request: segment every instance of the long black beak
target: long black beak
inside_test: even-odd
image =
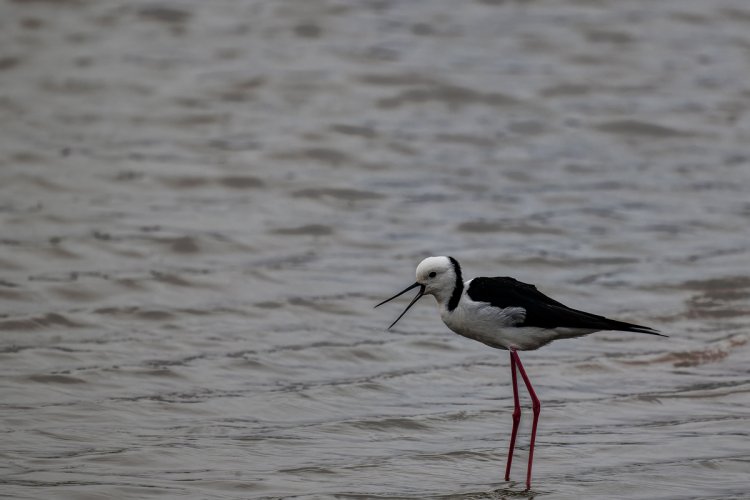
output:
[[[424,294],[425,290],[425,286],[417,282],[398,293],[390,298],[383,301],[374,307],[377,307],[390,301],[415,288],[420,287],[419,293],[415,297],[401,314],[388,328],[389,329],[393,327],[406,313]]]

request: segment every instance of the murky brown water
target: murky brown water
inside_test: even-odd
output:
[[[595,1],[181,1],[0,1],[0,496],[14,498],[506,498],[750,498],[750,6],[745,0]],[[672,338],[604,332],[521,355],[543,402],[533,493],[522,493],[530,411],[522,424],[513,482],[501,481],[512,411],[507,354],[456,336],[443,327],[432,303],[419,304],[392,333],[384,330],[405,303],[373,311],[372,305],[412,282],[415,264],[429,254],[450,254],[462,261],[467,275],[513,275],[573,306],[659,328]]]

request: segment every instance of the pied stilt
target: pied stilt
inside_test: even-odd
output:
[[[433,295],[437,300],[442,320],[454,332],[492,347],[509,351],[512,377],[514,401],[513,423],[504,480],[509,480],[515,442],[521,414],[518,392],[516,369],[520,374],[532,400],[533,417],[525,488],[530,489],[533,457],[540,403],[523,366],[517,351],[534,350],[558,339],[578,337],[602,330],[635,332],[665,336],[652,328],[620,321],[570,308],[538,291],[535,286],[521,282],[509,277],[479,277],[463,282],[460,264],[453,257],[439,256],[426,258],[416,268],[416,282],[401,292],[375,306],[379,306],[415,288],[419,288],[418,294],[391,325],[389,329],[397,323],[418,299],[425,295]]]

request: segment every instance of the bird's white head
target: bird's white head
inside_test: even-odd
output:
[[[458,303],[463,289],[463,285],[460,266],[456,260],[451,257],[439,256],[424,259],[418,266],[416,270],[416,282],[399,293],[375,306],[375,308],[419,286],[419,292],[399,317],[390,325],[389,329],[398,322],[414,303],[425,294],[430,294],[436,297],[439,304],[446,307],[450,310],[454,309]]]
[[[433,295],[437,298],[438,302],[442,303],[450,297],[456,285],[457,273],[461,273],[456,260],[449,257],[443,256],[433,256],[425,259],[417,266],[416,273],[416,282],[424,286],[424,294],[429,294]]]

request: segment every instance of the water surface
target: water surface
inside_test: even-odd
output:
[[[750,9],[744,1],[472,1],[248,1],[35,1],[0,2],[0,495],[10,498],[453,498],[746,498],[750,489],[750,306]],[[507,354],[457,336],[443,326],[429,297],[391,331],[384,331],[407,301],[374,310],[371,306],[411,283],[419,259],[447,253],[461,260],[466,275],[512,275],[572,306],[661,329],[671,338],[604,332],[521,355],[542,401],[533,491],[523,493],[530,415],[527,396],[511,483],[502,481],[512,408]]]

